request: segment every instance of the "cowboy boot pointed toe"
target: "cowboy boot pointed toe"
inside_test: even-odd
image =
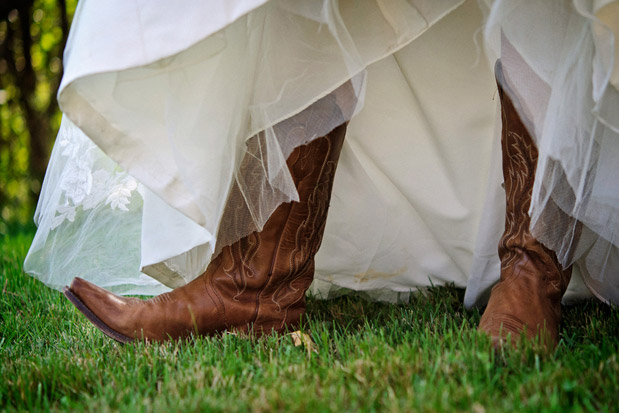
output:
[[[83,279],[76,277],[69,287],[65,287],[63,291],[64,295],[74,304],[76,308],[86,316],[93,324],[107,335],[116,340],[125,343],[133,340],[132,336],[119,332],[129,330],[121,325],[122,319],[117,316],[128,313],[128,308],[138,299],[122,297],[116,295]]]

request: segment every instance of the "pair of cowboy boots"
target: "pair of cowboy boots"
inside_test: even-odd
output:
[[[346,128],[344,123],[327,135],[295,149],[286,161],[299,194],[299,202],[281,204],[267,221],[262,231],[253,233],[224,248],[210,264],[205,273],[186,285],[148,300],[120,297],[77,277],[64,293],[88,319],[107,335],[121,342],[128,342],[138,338],[157,341],[186,337],[193,333],[203,335],[232,330],[259,333],[284,330],[296,326],[305,309],[305,292],[313,280],[314,256],[320,245],[325,225],[333,179]],[[552,252],[536,240],[529,231],[530,220],[528,213],[537,160],[537,149],[516,110],[509,94],[505,94],[500,63],[497,63],[497,73],[502,110],[502,132],[503,168],[507,205],[504,235],[500,241],[499,252],[502,264],[500,281],[493,289],[488,306],[482,317],[479,329],[490,335],[497,345],[509,337],[515,339],[524,333],[530,339],[540,338],[545,345],[552,347],[557,343],[561,311],[560,302],[569,282],[571,270],[563,270]]]

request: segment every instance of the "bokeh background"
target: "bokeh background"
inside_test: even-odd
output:
[[[78,0],[0,0],[0,236],[33,227],[32,218],[41,187],[50,153],[60,124],[61,116],[56,99],[57,90],[62,76],[62,55],[69,31],[70,25]]]

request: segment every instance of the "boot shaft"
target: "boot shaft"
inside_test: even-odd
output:
[[[288,158],[287,164],[299,195],[299,201],[281,204],[271,215],[261,231],[253,233],[224,248],[208,267],[205,282],[208,290],[218,304],[229,325],[237,324],[237,320],[249,320],[265,330],[272,328],[279,329],[293,321],[297,321],[305,307],[305,292],[313,280],[314,268],[314,257],[320,245],[324,231],[335,172],[346,130],[346,123],[336,128],[326,136],[314,139],[310,143],[297,147]]]
[[[506,206],[505,231],[500,241],[498,250],[501,261],[500,281],[493,288],[488,305],[480,321],[479,329],[490,335],[495,345],[500,345],[510,334],[513,341],[517,340],[524,331],[530,341],[538,338],[549,348],[556,346],[559,338],[559,325],[561,314],[561,299],[567,288],[571,273],[571,268],[563,271],[553,251],[547,248],[534,238],[530,231],[530,220],[529,213],[538,157],[537,148],[521,117],[523,110],[514,103],[516,95],[508,87],[502,72],[501,64],[497,61],[496,74],[501,102],[502,127],[501,138],[503,161],[504,186],[506,194]]]
[[[528,261],[536,268],[533,272],[540,274],[540,279],[548,279],[547,288],[549,296],[559,300],[565,292],[571,273],[571,268],[564,272],[554,252],[543,245],[531,234],[529,213],[538,159],[538,150],[514,103],[515,93],[508,89],[500,64],[497,63],[496,73],[501,106],[502,127],[501,138],[504,184],[506,197],[505,231],[499,243],[499,254],[501,261],[501,280],[511,274],[510,268],[520,261]]]

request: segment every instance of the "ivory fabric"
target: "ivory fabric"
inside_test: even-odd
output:
[[[449,283],[467,288],[465,305],[483,304],[500,271],[496,245],[503,230],[504,195],[501,184],[496,88],[492,71],[492,60],[506,53],[507,67],[518,68],[523,56],[545,91],[561,90],[536,71],[549,68],[546,57],[522,52],[534,42],[504,22],[511,14],[535,7],[497,1],[488,8],[475,1],[326,1],[180,1],[173,6],[159,1],[80,1],[65,54],[65,72],[58,98],[64,115],[35,217],[39,228],[25,264],[26,270],[52,287],[61,288],[77,275],[121,294],[155,294],[186,283],[202,273],[219,247],[262,227],[278,204],[297,198],[284,160],[294,147],[308,142],[345,121],[350,122],[336,177],[325,236],[317,258],[314,294],[327,297],[349,290],[362,291],[374,299],[400,300],[416,289]],[[564,1],[557,6],[567,17],[563,20],[550,20],[545,31],[523,18],[525,32],[552,37],[553,30],[579,21],[591,62],[596,46],[608,53],[608,41],[598,46],[592,24],[594,5]],[[609,78],[600,80],[584,70],[575,77],[588,75],[605,94],[603,124],[613,132],[616,109]],[[543,114],[533,111],[531,128],[548,128],[560,121],[547,117],[546,91],[525,101],[544,108]],[[226,205],[236,204],[246,217],[233,225],[221,225]],[[251,181],[238,174],[240,161],[251,158],[256,165]],[[589,293],[576,275],[567,298],[585,298]],[[618,277],[596,278],[585,264],[586,279],[610,285]],[[323,110],[325,99],[335,99],[343,110],[336,112]],[[612,72],[612,52],[600,58],[600,67]],[[546,212],[549,198],[543,198],[539,183],[537,208]],[[606,179],[596,191],[612,196],[614,189]],[[542,155],[547,134],[535,133]],[[605,244],[614,251],[614,229]],[[565,97],[565,92],[550,93],[552,101]],[[616,167],[610,159],[602,171],[612,171]],[[586,255],[569,257],[580,265]],[[231,187],[238,188],[239,197],[231,198]],[[591,241],[600,231],[591,227]],[[610,302],[619,296],[602,296]]]

